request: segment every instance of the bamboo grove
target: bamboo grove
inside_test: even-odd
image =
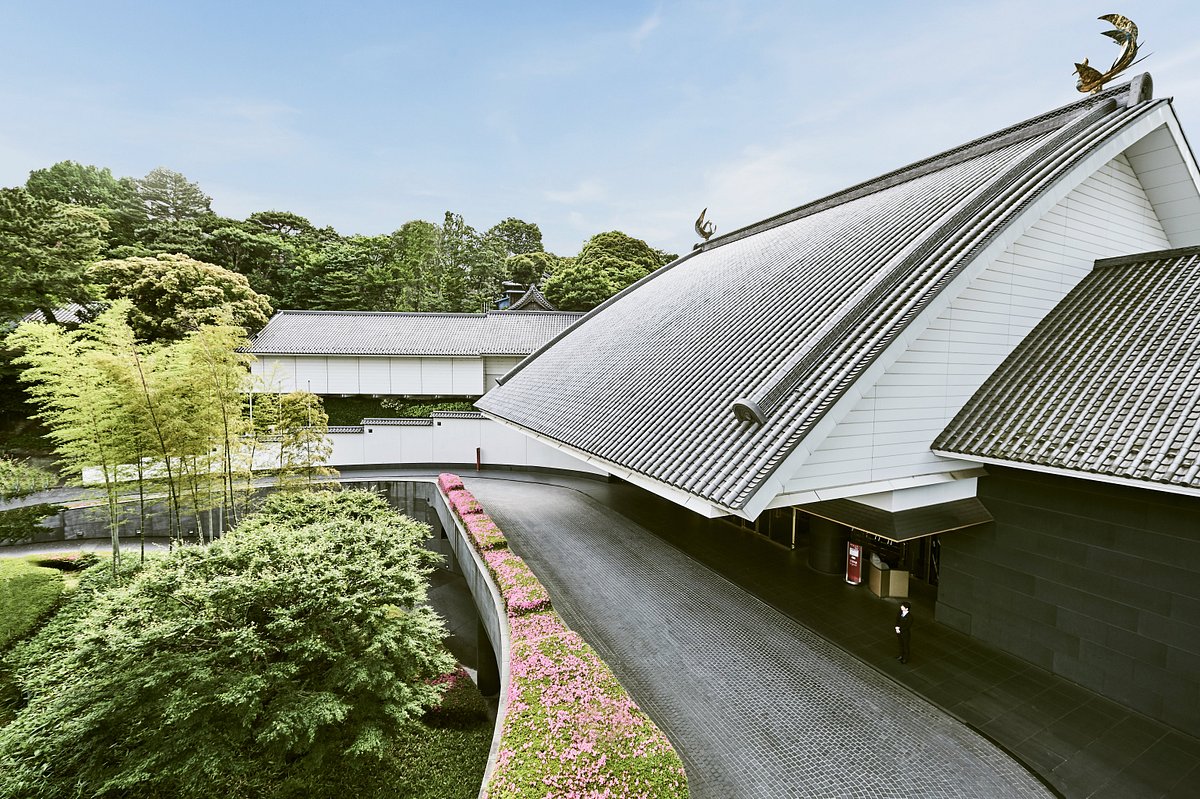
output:
[[[327,419],[318,397],[303,391],[291,394],[268,393],[270,386],[256,384],[249,371],[249,356],[239,350],[245,342],[245,329],[231,324],[201,325],[177,341],[150,343],[138,341],[129,323],[130,303],[118,300],[96,318],[74,330],[41,322],[24,322],[8,337],[7,345],[20,353],[21,378],[48,431],[63,473],[100,487],[112,540],[114,569],[119,568],[121,523],[129,522],[144,536],[152,507],[162,508],[172,540],[193,537],[209,541],[246,515],[254,494],[256,472],[273,472],[282,486],[311,481],[332,471],[320,466],[328,458]]]

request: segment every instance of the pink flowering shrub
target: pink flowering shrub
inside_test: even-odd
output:
[[[507,541],[499,527],[486,513],[469,515],[463,519],[463,524],[476,546],[477,550],[482,551],[507,547]]]
[[[545,588],[536,577],[525,561],[507,549],[497,549],[481,552],[482,556],[497,583],[509,617],[517,616],[550,608],[550,598]]]
[[[458,516],[464,519],[469,516],[483,513],[483,508],[475,497],[468,491],[464,489],[458,489],[447,492],[452,507]]]
[[[489,799],[516,799],[520,797],[554,797],[656,799],[689,795],[682,763],[666,737],[634,703],[605,664],[577,634],[567,629],[555,612],[551,611],[510,619],[513,641],[507,709],[497,765],[486,790]]]
[[[526,797],[584,799],[672,799],[689,796],[682,762],[666,737],[636,705],[597,654],[552,611],[549,594],[524,561],[508,549],[504,534],[455,474],[441,474],[437,480],[500,589],[505,606],[511,641],[508,702],[496,767],[485,789],[487,799],[522,799]],[[447,697],[454,691],[456,677],[446,676]]]
[[[438,484],[442,490],[448,493],[453,490],[463,489],[464,485],[460,477],[454,474],[448,473],[441,473],[438,478]]]

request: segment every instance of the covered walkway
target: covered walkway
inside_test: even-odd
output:
[[[594,480],[562,485],[466,476],[465,482],[504,529],[510,541],[549,587],[557,609],[602,655],[636,699],[672,739],[684,759],[693,796],[698,798],[822,796],[925,797],[1032,797],[1052,795],[1039,781],[984,737],[708,567],[655,532],[654,507],[623,508],[638,520],[617,511],[637,495]],[[891,659],[893,642],[884,634],[878,660]],[[882,607],[880,623],[887,631],[889,608]],[[665,531],[672,519],[659,519]]]
[[[836,795],[889,796],[1004,796],[1049,794],[1012,761],[961,721],[1015,756],[1053,788],[1067,797],[1194,797],[1200,780],[1200,741],[933,621],[933,597],[915,594],[914,658],[906,667],[895,660],[891,625],[898,603],[808,568],[804,550],[787,551],[747,531],[709,522],[634,487],[594,480],[493,473],[487,477],[463,476],[550,589],[560,611],[597,649],[682,751],[696,797]]]

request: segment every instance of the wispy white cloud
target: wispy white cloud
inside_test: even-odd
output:
[[[570,205],[599,202],[606,197],[607,191],[601,182],[592,178],[582,180],[572,188],[564,190],[547,190],[542,193],[546,200],[556,203]]]
[[[645,18],[630,34],[630,41],[635,49],[639,49],[647,38],[662,25],[662,16],[661,9],[657,9],[654,13]]]

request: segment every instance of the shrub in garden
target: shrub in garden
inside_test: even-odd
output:
[[[438,478],[438,484],[444,492],[449,492],[455,490],[460,490],[464,488],[463,482],[459,476],[449,473],[441,473]]]
[[[35,565],[67,572],[81,571],[99,563],[101,559],[93,552],[72,552],[49,555],[32,561]]]
[[[79,615],[63,614],[13,652],[18,676],[32,700],[0,734],[0,796],[155,796],[262,795],[260,789],[286,783],[298,794],[334,774],[371,776],[372,764],[387,756],[397,738],[437,702],[443,689],[428,681],[454,667],[441,645],[445,628],[425,602],[428,575],[437,556],[421,547],[427,528],[393,513],[381,498],[364,492],[277,493],[266,501],[261,512],[209,546],[178,548],[118,585],[95,592]]]
[[[461,728],[473,726],[488,720],[488,712],[486,702],[466,671],[460,665],[456,670],[431,680],[430,683],[441,688],[444,692],[441,697],[440,703],[428,709],[424,717],[424,722],[431,727],[450,728]]]

